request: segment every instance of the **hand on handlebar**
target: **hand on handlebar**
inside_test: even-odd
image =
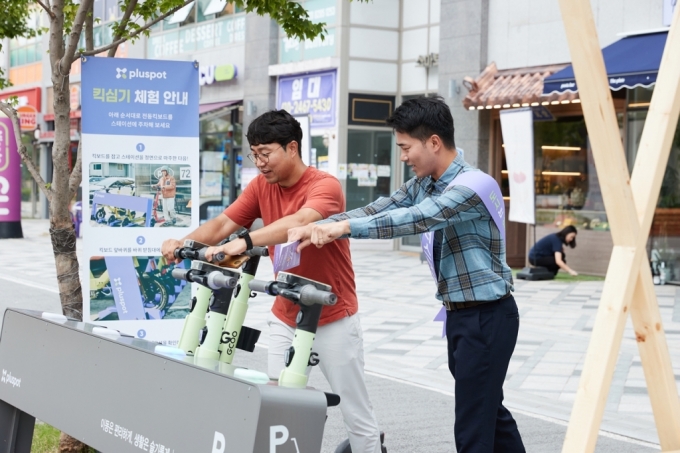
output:
[[[182,242],[178,240],[174,239],[169,239],[164,241],[161,248],[161,252],[164,258],[170,263],[178,263],[182,261],[174,256],[174,251],[182,246]]]
[[[205,254],[206,258],[210,261],[212,261],[215,254],[221,252],[228,256],[238,256],[243,254],[246,250],[247,245],[243,239],[236,239],[225,244],[218,246],[209,247]]]

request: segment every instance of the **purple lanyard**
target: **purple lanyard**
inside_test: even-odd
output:
[[[504,222],[505,212],[503,198],[500,189],[496,180],[487,174],[481,171],[470,171],[459,174],[447,187],[444,192],[455,185],[461,185],[469,188],[479,195],[501,233],[503,240],[505,240],[505,226]],[[421,246],[436,284],[438,284],[438,277],[435,271],[433,251],[434,239],[434,232],[428,232],[421,235]]]

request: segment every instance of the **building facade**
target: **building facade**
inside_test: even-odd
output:
[[[210,219],[231,203],[258,172],[247,158],[248,146],[243,133],[253,118],[272,108],[284,108],[300,118],[307,135],[302,147],[304,161],[339,178],[345,191],[348,209],[359,207],[398,188],[411,174],[400,161],[391,130],[385,126],[385,118],[406,98],[439,94],[445,98],[454,115],[456,144],[468,162],[497,177],[509,197],[499,111],[527,106],[534,109],[535,174],[537,221],[535,231],[523,224],[508,223],[508,261],[520,268],[534,239],[572,223],[579,227],[579,247],[569,253],[569,264],[579,271],[597,274],[605,273],[612,245],[577,90],[559,90],[544,94],[545,80],[569,67],[570,57],[557,1],[529,0],[374,0],[368,3],[343,0],[301,0],[313,21],[326,23],[326,38],[302,42],[287,37],[271,19],[240,11],[225,0],[196,0],[153,27],[150,36],[118,47],[119,57],[198,61],[200,74],[200,92],[201,220]],[[50,151],[53,134],[52,92],[47,52],[47,36],[4,43],[0,64],[15,86],[0,93],[0,99],[15,95],[25,107],[26,143],[33,146],[44,177],[49,181],[51,172]],[[664,34],[675,2],[671,0],[591,0],[603,49],[629,36]],[[667,281],[680,281],[680,227],[675,225],[680,208],[680,142],[675,139],[648,250],[664,262]],[[633,164],[654,82],[615,87],[612,91],[629,162]],[[111,42],[110,24],[121,16],[115,0],[95,0],[95,16],[102,18],[95,32],[95,47]],[[79,101],[80,67],[77,61],[71,70],[72,146],[75,153],[79,139],[80,111]],[[415,250],[420,241],[415,237],[370,243],[376,248]],[[35,26],[44,26],[45,15],[35,14]],[[44,199],[39,214],[47,213]]]

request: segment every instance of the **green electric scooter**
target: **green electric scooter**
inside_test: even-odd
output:
[[[254,278],[261,256],[268,256],[268,249],[264,247],[256,247],[237,257],[228,257],[223,253],[216,253],[212,260],[213,265],[233,267],[243,264],[243,271],[239,275],[236,287],[220,289],[208,288],[204,285],[200,286],[192,305],[191,311],[186,319],[178,347],[188,354],[192,353],[195,357],[222,361],[226,363],[231,363],[236,348],[252,352],[261,332],[243,325],[248,305],[248,300],[251,294],[247,287],[249,281]],[[208,246],[193,240],[186,240],[183,248],[177,249],[174,253],[178,258],[195,260],[192,262],[206,262],[205,252]],[[196,274],[189,274],[179,271],[176,278],[186,279],[186,277],[195,278]],[[225,243],[238,237],[233,234]]]
[[[251,291],[261,292],[274,296],[280,295],[300,306],[296,321],[296,328],[292,344],[284,354],[285,367],[280,374],[278,385],[284,387],[303,388],[307,386],[308,380],[307,367],[318,365],[319,361],[318,354],[312,351],[315,336],[323,305],[334,305],[337,301],[337,296],[331,292],[332,286],[285,272],[279,272],[276,281],[267,281],[251,280],[250,285]],[[334,453],[352,453],[348,438],[338,445]],[[326,393],[329,408],[338,405],[340,401],[340,396]],[[381,453],[388,453],[384,443],[384,433],[380,432]]]

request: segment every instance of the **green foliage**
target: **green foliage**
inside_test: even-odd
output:
[[[58,452],[60,433],[60,431],[49,425],[41,422],[37,422],[33,434],[33,442],[31,448],[31,453],[54,453]],[[89,448],[88,453],[94,453],[96,450]]]
[[[31,448],[31,453],[51,453],[57,451],[59,442],[60,431],[44,423],[36,423],[33,435],[33,442]]]

